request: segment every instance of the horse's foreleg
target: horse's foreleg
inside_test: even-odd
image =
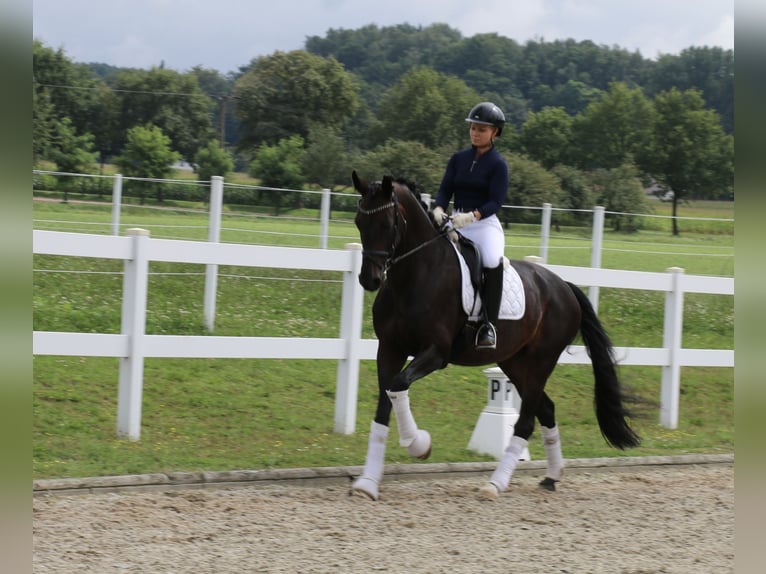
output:
[[[410,407],[409,390],[411,383],[444,366],[446,351],[440,352],[434,344],[428,350],[415,356],[408,366],[393,378],[390,388],[386,391],[392,405],[396,417],[400,440],[400,446],[406,447],[410,455],[423,460],[429,458],[431,451],[431,437],[427,430],[418,428]]]
[[[411,410],[410,405],[408,390],[386,392],[392,404],[396,418],[399,435],[399,442],[401,447],[406,447],[410,455],[423,460],[429,458],[431,451],[431,439],[430,434],[426,430],[418,428]]]
[[[362,473],[355,481],[352,486],[352,492],[359,492],[374,500],[379,498],[379,485],[383,477],[385,454],[392,404],[386,392],[390,380],[402,367],[407,357],[401,359],[394,356],[388,357],[384,354],[381,346],[378,357],[378,404],[374,420],[372,420],[365,463]]]
[[[371,426],[365,463],[362,473],[352,485],[352,490],[362,493],[368,496],[373,500],[377,500],[379,496],[379,485],[382,480],[386,445],[389,429],[388,427],[373,421]]]

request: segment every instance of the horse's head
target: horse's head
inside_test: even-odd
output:
[[[363,246],[363,261],[359,281],[363,288],[370,291],[378,290],[383,280],[385,271],[399,240],[399,206],[392,176],[384,176],[381,182],[368,183],[360,178],[354,170],[352,177],[354,187],[361,195],[355,220]]]

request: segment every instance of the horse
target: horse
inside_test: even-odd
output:
[[[498,320],[496,349],[475,349],[473,343],[476,322],[472,325],[461,301],[461,267],[448,230],[437,228],[414,183],[388,175],[370,184],[352,171],[353,188],[360,194],[355,220],[362,244],[362,264],[358,279],[365,291],[377,291],[372,310],[374,331],[378,339],[377,362],[378,396],[376,413],[372,421],[364,467],[351,486],[351,492],[378,501],[391,413],[395,413],[401,446],[412,456],[423,461],[430,456],[432,440],[427,430],[418,428],[410,407],[409,389],[412,383],[449,364],[475,367],[495,363],[507,376],[519,393],[522,403],[512,437],[490,479],[478,490],[483,498],[496,499],[508,488],[514,469],[534,429],[536,419],[540,423],[547,464],[540,487],[553,492],[562,476],[564,465],[554,403],[544,390],[562,352],[571,344],[579,332],[590,357],[594,376],[594,406],[600,430],[607,443],[620,450],[640,444],[640,438],[628,424],[629,414],[624,405],[626,399],[617,376],[613,345],[590,302],[581,289],[537,263],[513,260],[507,261],[518,273],[523,283],[526,310],[519,320]]]

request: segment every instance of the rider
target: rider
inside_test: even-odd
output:
[[[482,324],[476,334],[475,345],[476,349],[493,349],[497,346],[495,324],[498,318],[502,292],[505,237],[497,213],[506,199],[509,182],[507,163],[494,146],[494,139],[501,135],[506,118],[501,109],[492,102],[481,102],[471,109],[465,121],[470,123],[471,147],[456,152],[449,160],[436,198],[433,213],[437,225],[441,226],[448,219],[445,211],[454,195],[453,226],[476,244],[481,254],[484,273],[482,292],[483,310]]]

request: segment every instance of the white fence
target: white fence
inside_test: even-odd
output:
[[[130,229],[127,236],[110,236],[37,230],[33,232],[33,253],[39,254],[124,260],[121,334],[105,334],[34,331],[33,336],[33,355],[120,357],[118,399],[117,434],[135,440],[140,438],[144,358],[177,358],[326,359],[338,361],[334,423],[335,432],[350,434],[355,430],[359,361],[375,359],[378,340],[361,338],[364,296],[357,279],[361,266],[361,246],[349,243],[346,250],[334,250],[153,239],[143,229]],[[145,333],[149,261],[274,268],[339,271],[344,274],[339,338],[239,337],[151,335]],[[568,281],[584,286],[661,291],[666,292],[663,341],[662,348],[616,347],[620,364],[662,366],[660,423],[671,429],[677,427],[680,389],[680,370],[681,366],[734,367],[734,350],[681,349],[684,292],[734,295],[734,278],[684,275],[682,268],[670,268],[666,274],[550,265],[551,269]],[[591,364],[583,346],[571,346],[560,358],[561,364]]]
[[[590,243],[590,267],[600,267],[602,254],[604,250],[604,228],[606,215],[622,215],[634,217],[674,219],[670,216],[607,211],[601,206],[596,206],[591,210],[557,208],[547,202],[540,206],[526,206],[504,205],[503,209],[532,210],[541,210],[540,241],[538,254],[543,263],[547,262],[550,249],[552,212],[585,211],[592,212],[592,237]],[[120,174],[105,176],[38,170],[33,170],[33,175],[45,175],[112,179],[112,207],[110,227],[112,235],[120,235],[121,229],[126,226],[120,220],[123,204],[122,199],[123,183],[126,180],[177,183],[192,185],[208,185],[206,181],[158,180],[132,177],[126,178]],[[318,245],[322,249],[328,249],[331,195],[348,199],[348,194],[332,192],[328,189],[309,190],[279,189],[284,192],[315,195],[320,193]],[[210,190],[208,221],[208,236],[220,237],[222,226],[222,209],[224,189],[224,179],[219,176],[212,176],[209,185]],[[700,220],[733,223],[733,219],[713,218],[675,217],[679,220]],[[598,308],[598,286],[592,286],[589,295],[595,307]],[[274,189],[260,186],[237,185],[235,187],[255,190]],[[212,329],[213,314],[206,311],[206,320]],[[421,198],[430,205],[430,195],[423,193]],[[212,268],[209,277],[215,279]]]

